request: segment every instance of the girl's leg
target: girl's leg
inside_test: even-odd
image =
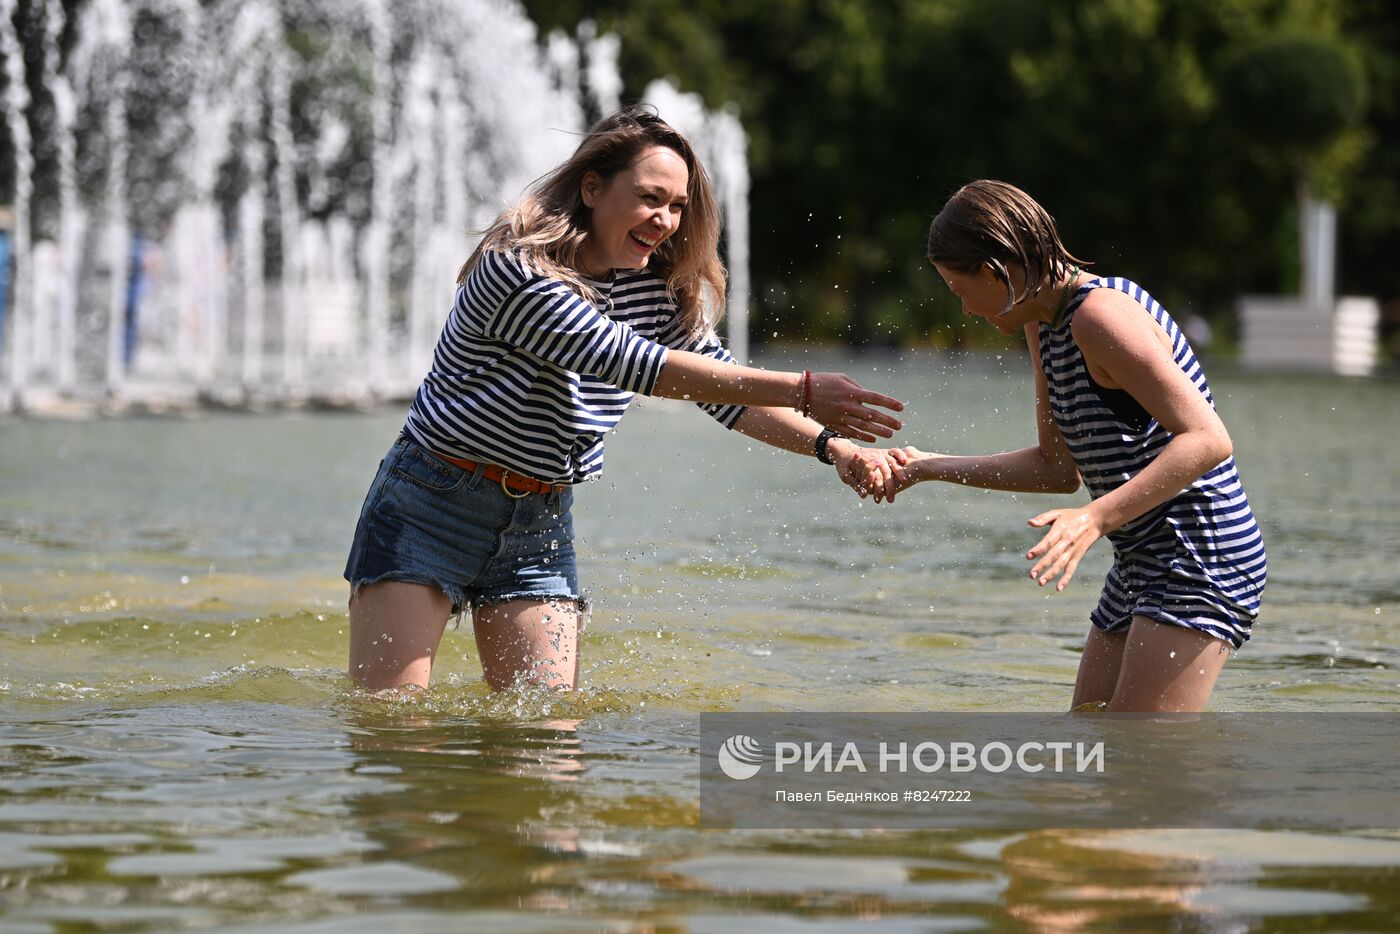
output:
[[[1071,707],[1074,711],[1087,704],[1107,704],[1113,697],[1118,680],[1127,634],[1126,630],[1109,633],[1091,624],[1081,658]]]
[[[576,601],[515,600],[491,606],[477,607],[473,613],[475,637],[486,680],[494,690],[503,690],[519,680],[548,687],[570,689],[577,687],[579,664],[579,615]]]
[[[1204,709],[1218,676],[1230,654],[1230,645],[1226,642],[1198,631],[1162,623],[1135,615],[1128,633],[1116,687],[1108,708],[1111,712],[1199,712]]]
[[[426,688],[441,638],[451,611],[451,600],[438,588],[416,583],[387,581],[363,586],[351,596],[349,607],[350,633],[350,677],[361,687],[373,690],[409,685]]]

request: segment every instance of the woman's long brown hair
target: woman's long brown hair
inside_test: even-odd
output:
[[[517,251],[528,266],[543,275],[562,280],[582,296],[596,302],[600,296],[579,272],[579,254],[589,232],[591,211],[582,199],[581,184],[586,173],[593,170],[607,182],[652,146],[665,146],[681,156],[689,170],[688,199],[677,230],[656,249],[647,266],[664,278],[687,332],[696,337],[711,331],[724,312],[726,272],[718,256],[720,214],[708,176],[688,140],[653,113],[630,107],[606,117],[591,128],[570,158],[529,187],[519,203],[503,212],[484,234],[479,244],[458,273],[458,284],[464,282],[485,251]]]

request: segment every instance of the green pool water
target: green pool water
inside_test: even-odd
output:
[[[403,412],[223,415],[74,422],[0,421],[0,930],[15,931],[166,930],[818,931],[1107,930],[1387,930],[1400,918],[1400,834],[1233,831],[841,832],[700,830],[698,713],[741,710],[1062,711],[1109,551],[1099,544],[1067,592],[1051,597],[1024,579],[1027,517],[1076,497],[1015,496],[926,484],[883,506],[854,498],[815,462],[765,450],[686,407],[646,402],[609,438],[606,474],[577,495],[581,567],[595,607],[584,638],[583,689],[571,695],[486,691],[467,628],[446,635],[433,690],[412,702],[356,695],[344,679],[346,585],[338,576],[364,491]],[[1209,374],[1270,553],[1270,582],[1255,639],[1225,668],[1211,708],[1234,711],[1400,711],[1400,461],[1400,383],[1246,376],[1215,368]],[[1033,436],[1030,375],[1022,355],[850,359],[770,355],[766,365],[837,367],[911,402],[901,442],[962,454],[1025,446]]]

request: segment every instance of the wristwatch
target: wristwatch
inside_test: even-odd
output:
[[[822,464],[834,465],[834,459],[828,452],[828,443],[835,438],[843,438],[846,437],[828,428],[824,427],[815,440],[815,455]]]

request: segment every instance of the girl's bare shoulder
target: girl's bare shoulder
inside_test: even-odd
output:
[[[1129,296],[1115,288],[1101,287],[1092,289],[1081,301],[1070,324],[1072,336],[1082,349],[1089,345],[1099,345],[1106,341],[1112,343],[1125,337],[1145,334],[1153,322],[1143,308]]]
[[[1108,371],[1122,371],[1125,364],[1131,367],[1153,366],[1171,359],[1170,338],[1147,310],[1130,296],[1114,288],[1103,287],[1092,290],[1077,309],[1070,326],[1073,339],[1090,364]]]

